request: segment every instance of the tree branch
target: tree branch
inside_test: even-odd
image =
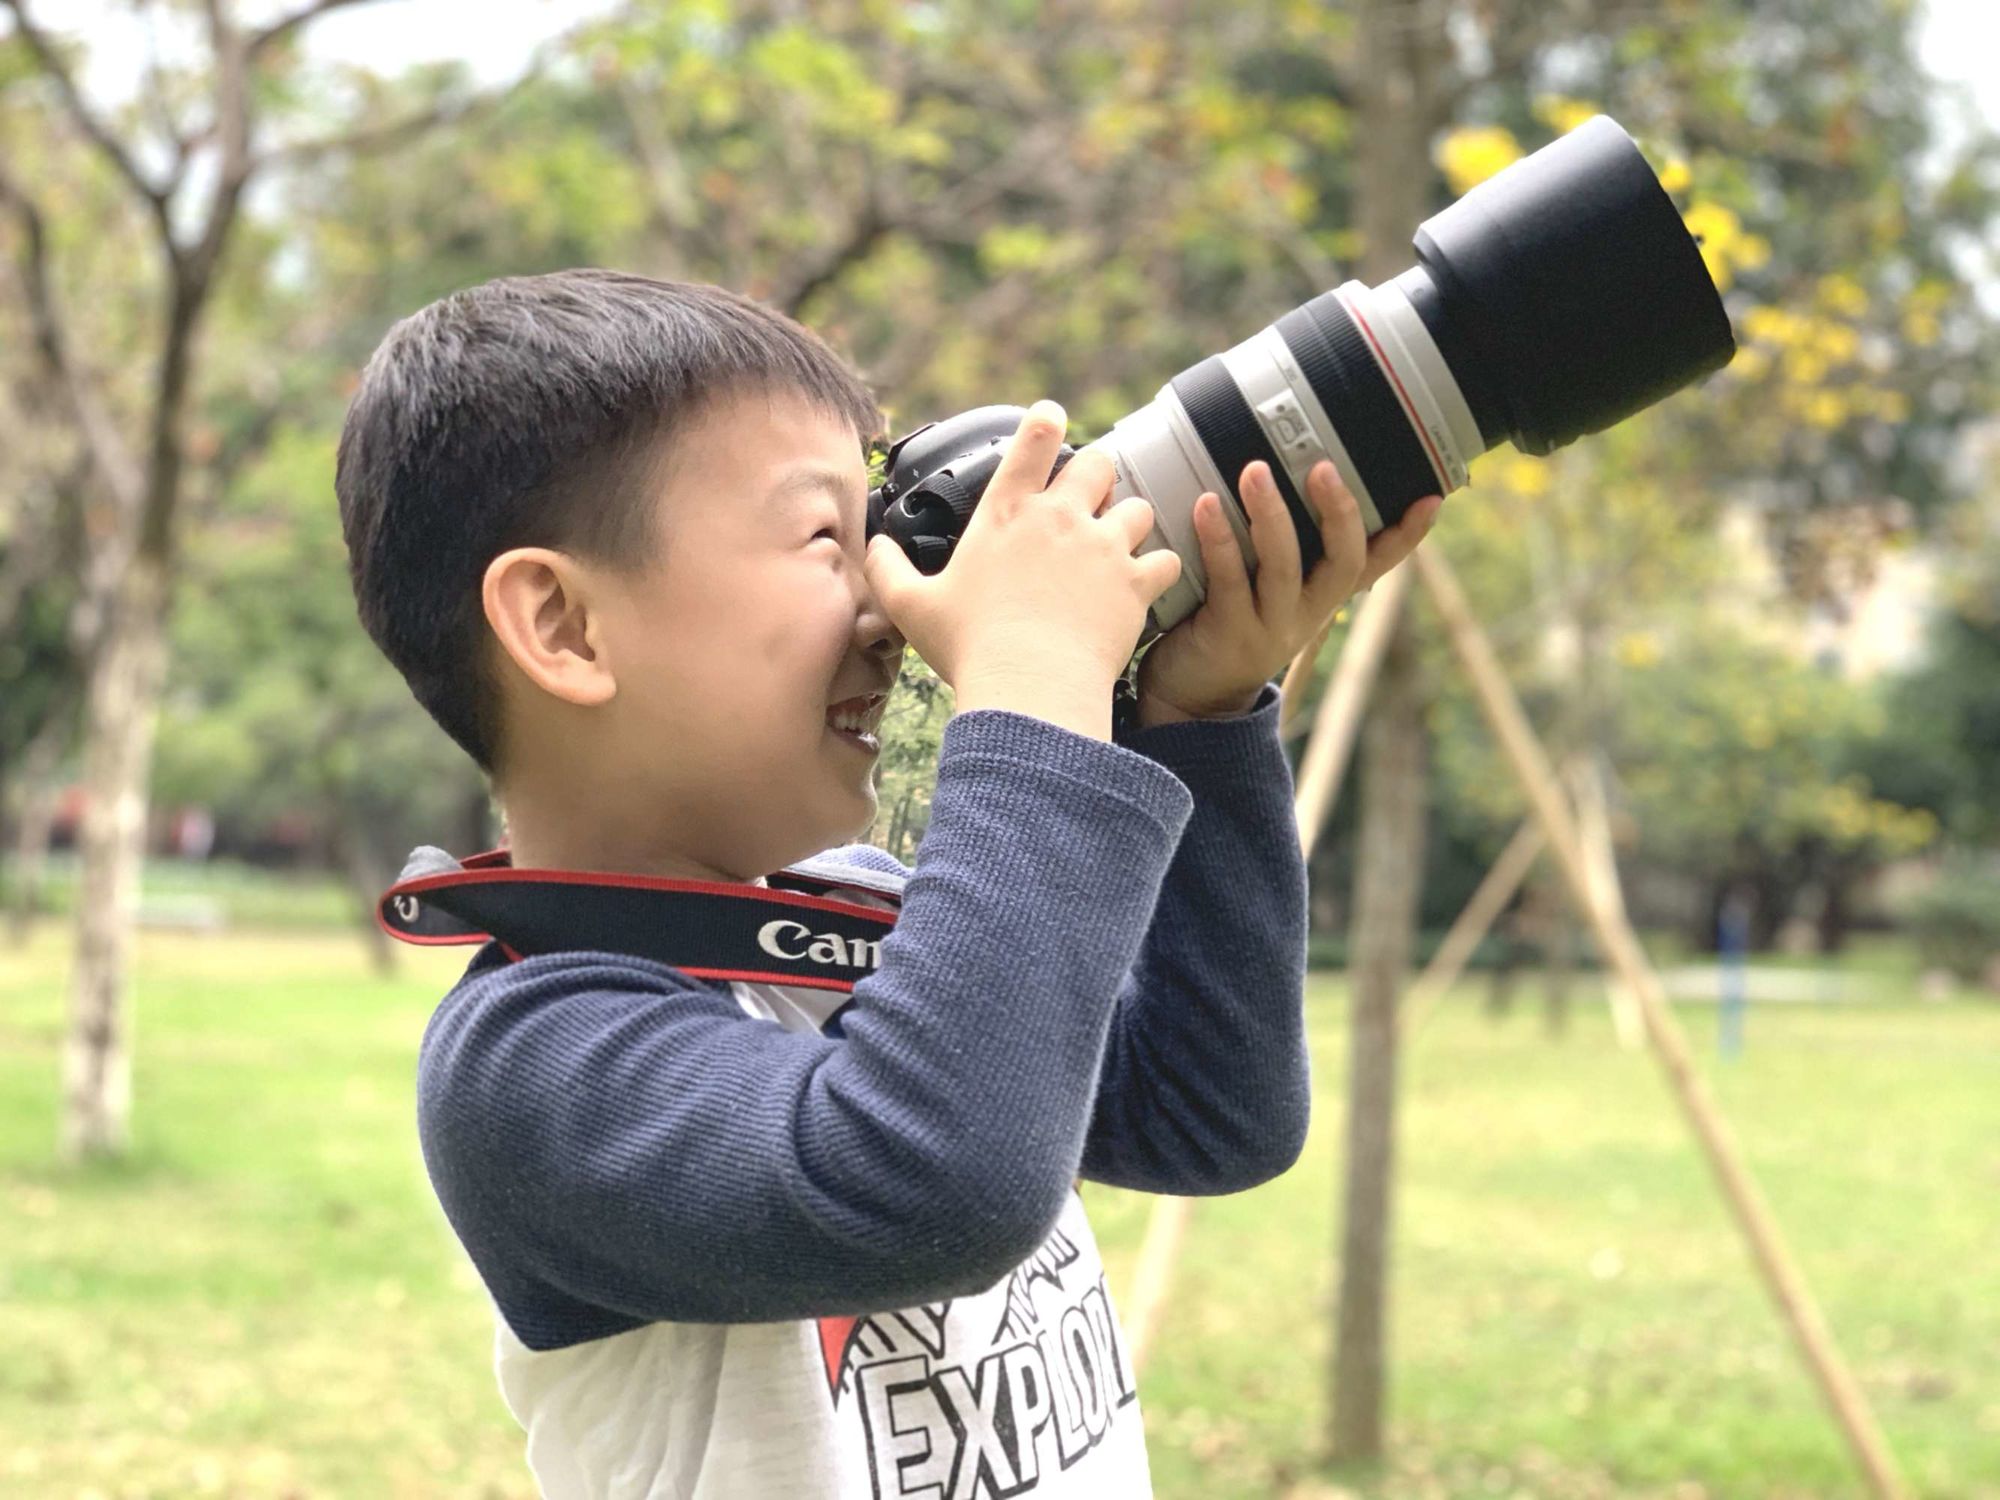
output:
[[[83,96],[60,53],[28,13],[26,0],[0,0],[14,17],[17,32],[35,56],[42,71],[54,85],[75,125],[151,208],[165,235],[171,240],[167,192],[145,176],[117,136],[110,130]]]
[[[136,503],[144,479],[116,426],[72,357],[63,319],[49,275],[46,228],[39,206],[0,163],[0,206],[12,211],[19,225],[20,241],[16,270],[40,359],[58,385],[111,495],[122,505]]]
[[[198,136],[183,130],[169,101],[169,91],[160,54],[157,20],[157,7],[148,5],[145,9],[146,56],[142,94],[143,105],[157,130],[172,152],[173,160],[159,191],[169,202],[175,197],[184,179]]]
[[[813,294],[836,279],[846,268],[864,258],[892,227],[872,192],[851,222],[846,233],[813,263],[775,290],[768,299],[789,316],[797,317],[802,306]]]
[[[221,0],[203,0],[215,68],[213,121],[202,134],[217,138],[221,157],[215,183],[194,244],[186,249],[169,235],[168,251],[176,279],[174,304],[162,374],[181,357],[175,343],[184,305],[190,310],[201,305],[237,216],[237,203],[256,165],[250,153],[251,128],[250,71],[245,35],[230,22]]]
[[[492,105],[496,96],[482,95],[455,104],[441,103],[388,123],[287,143],[265,149],[254,158],[253,171],[269,166],[300,166],[330,155],[348,152],[363,154],[399,145],[437,126],[457,123]]]
[[[456,101],[441,100],[392,122],[269,147],[252,158],[249,167],[254,174],[268,166],[300,166],[339,153],[364,154],[402,144],[436,127],[468,123],[496,108],[542,77],[546,62],[545,48],[538,49],[523,72],[502,88],[487,92],[476,92]]]
[[[361,4],[375,3],[375,0],[314,0],[305,6],[250,34],[245,46],[246,58],[253,61],[266,49],[285,40],[289,36],[317,17],[327,13]]]

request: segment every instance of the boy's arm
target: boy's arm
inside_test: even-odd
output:
[[[1287,1170],[1302,1149],[1309,1117],[1310,1079],[1302,1012],[1307,920],[1307,881],[1294,812],[1293,780],[1278,732],[1280,690],[1268,682],[1249,711],[1240,717],[1166,724],[1123,734],[1118,741],[1174,771],[1193,793],[1194,807],[1133,969],[1121,986],[1081,1169],[1085,1178],[1148,1191],[1190,1195],[1238,1192]]]
[[[745,1015],[728,994],[664,965],[603,952],[554,954],[474,968],[434,1015],[419,1052],[418,1115],[424,1160],[447,1216],[514,1331],[532,1349],[559,1347],[654,1320],[769,1321],[912,1305],[983,1290],[1032,1252],[1062,1211],[1080,1157],[1119,981],[1132,964],[1193,801],[1161,762],[1021,713],[991,708],[960,713],[944,729],[932,817],[877,971],[857,984],[841,1038],[791,1032]]]

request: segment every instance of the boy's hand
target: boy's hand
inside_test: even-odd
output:
[[[1137,716],[1140,727],[1201,718],[1224,717],[1248,711],[1267,682],[1317,636],[1327,621],[1356,591],[1367,588],[1411,553],[1435,520],[1443,498],[1431,496],[1411,505],[1397,524],[1368,538],[1356,504],[1330,460],[1322,460],[1308,474],[1307,495],[1320,519],[1325,556],[1304,581],[1295,525],[1264,461],[1246,464],[1238,488],[1249,516],[1252,543],[1258,562],[1254,592],[1241,551],[1213,491],[1198,496],[1193,513],[1207,576],[1207,595],[1201,608],[1153,643],[1141,661],[1137,681]]]
[[[1043,400],[1029,410],[971,516],[946,567],[934,576],[924,576],[886,535],[872,539],[864,564],[866,578],[899,631],[954,692],[957,709],[1003,707],[1040,717],[1100,739],[1110,739],[1112,686],[1131,656],[1151,605],[1179,576],[1182,560],[1169,549],[1133,555],[1154,528],[1153,507],[1137,495],[1107,505],[1116,480],[1110,459],[1095,449],[1079,453],[1050,481],[1067,420],[1060,406]]]

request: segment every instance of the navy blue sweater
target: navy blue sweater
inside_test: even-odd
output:
[[[1197,1196],[1245,1190],[1286,1170],[1303,1147],[1310,1087],[1301,1013],[1308,895],[1273,684],[1246,716],[1127,731],[1110,744],[1007,709],[960,712],[943,730],[931,817],[912,869],[868,846],[847,846],[810,863],[907,874],[899,918],[841,1020],[844,1036],[791,1031],[745,1014],[726,987],[657,962],[599,951],[547,954],[512,963],[489,942],[433,1014],[420,1045],[416,1098],[422,1155],[445,1213],[511,1329],[531,1350],[562,1348],[659,1320],[749,1323],[906,1307],[985,1290],[1040,1245],[1078,1177],[1149,1191]]]

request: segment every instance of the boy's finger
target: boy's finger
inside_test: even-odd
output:
[[[1048,488],[1050,472],[1056,461],[1066,427],[1066,413],[1056,402],[1045,399],[1036,401],[1026,413],[982,497],[981,505],[997,502],[1003,511],[1011,511],[1022,499]]]
[[[1223,616],[1232,618],[1240,614],[1255,618],[1256,611],[1254,594],[1243,557],[1234,534],[1223,515],[1219,497],[1213,492],[1205,492],[1197,499],[1193,513],[1202,551],[1207,583],[1205,604]]]
[[[1367,563],[1355,587],[1357,591],[1371,588],[1381,577],[1408,557],[1432,527],[1443,503],[1442,496],[1432,496],[1414,503],[1394,526],[1378,532],[1369,542]]]
[[[1300,595],[1302,559],[1295,524],[1276,486],[1270,465],[1260,459],[1245,466],[1238,488],[1250,519],[1251,543],[1257,562],[1255,597],[1259,614],[1268,609],[1290,608]]]
[[[925,578],[894,539],[886,534],[879,533],[869,541],[865,550],[863,566],[864,578],[893,620],[912,589],[922,585]]]
[[[1308,612],[1316,616],[1327,614],[1363,585],[1359,580],[1366,567],[1369,542],[1356,502],[1332,462],[1323,460],[1308,473],[1307,490],[1319,518],[1324,555],[1304,584]]]
[[[1179,580],[1183,566],[1181,556],[1170,546],[1142,554],[1136,559],[1140,594],[1153,603]]]
[[[1154,531],[1156,516],[1151,503],[1142,496],[1128,496],[1105,509],[1098,518],[1119,529],[1129,551],[1134,551]]]
[[[1095,516],[1100,514],[1115,485],[1116,471],[1112,461],[1101,450],[1092,448],[1077,452],[1047,489],[1081,506],[1085,513]]]

